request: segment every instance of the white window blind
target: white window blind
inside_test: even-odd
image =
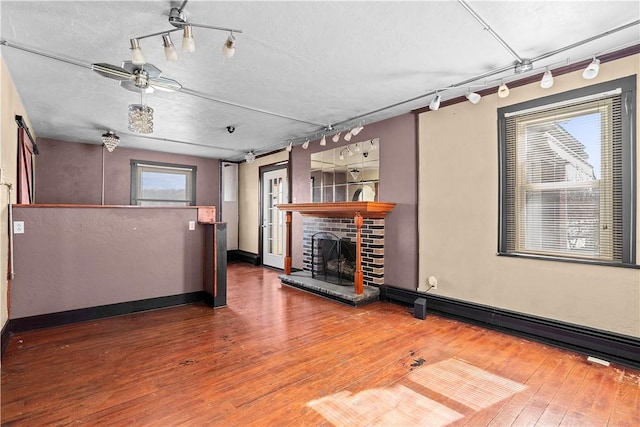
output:
[[[608,94],[605,98],[569,103],[512,114],[505,118],[504,170],[505,252],[600,260],[611,262],[622,262],[622,199],[621,96]]]

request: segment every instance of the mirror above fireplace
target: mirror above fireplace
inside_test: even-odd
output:
[[[311,184],[312,202],[317,203],[360,201],[378,201],[379,161],[379,138],[369,139],[311,154]]]

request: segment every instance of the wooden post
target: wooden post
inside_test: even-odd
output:
[[[285,221],[286,225],[285,235],[285,244],[286,246],[284,264],[284,272],[287,276],[291,274],[291,269],[292,263],[291,252],[292,238],[291,234],[292,212],[290,211],[286,211],[286,217]]]
[[[354,280],[355,292],[358,296],[363,294],[363,278],[361,252],[361,231],[363,224],[363,218],[360,212],[356,212],[354,219],[354,223],[356,228],[356,270],[354,276]]]

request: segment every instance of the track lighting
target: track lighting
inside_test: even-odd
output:
[[[352,129],[351,130],[351,134],[354,136],[358,135],[363,129],[363,126],[360,124]]]
[[[235,38],[232,33],[231,33],[225,42],[223,46],[222,50],[224,57],[228,58],[232,58],[235,54]]]
[[[292,150],[292,141],[289,141],[288,146],[287,144],[286,150],[287,152],[291,152]]]
[[[192,32],[192,28],[190,25],[186,25],[185,24],[184,29],[182,44],[182,50],[185,52],[191,53],[195,52],[195,43]]]
[[[253,163],[255,160],[255,155],[253,151],[250,151],[245,154],[245,161],[249,164]]]
[[[310,141],[308,138],[302,145],[302,147],[304,150],[308,149]]]
[[[320,141],[320,146],[326,146],[326,138],[324,134],[323,133],[322,138]]]
[[[354,146],[354,150],[357,152],[361,151],[360,150],[360,146],[357,142]]]
[[[554,83],[554,79],[552,74],[551,71],[547,68],[540,82],[541,89],[542,88],[547,89],[552,87]]]
[[[533,69],[533,65],[532,61],[528,59],[525,59],[515,65],[515,69],[514,70],[516,74],[521,74],[532,70]]]
[[[600,60],[594,57],[592,61],[583,72],[582,76],[583,76],[584,79],[588,79],[589,80],[593,79],[598,76],[600,64]]]
[[[508,97],[510,92],[509,89],[505,83],[501,83],[501,85],[499,86],[497,94],[499,98],[504,98]]]
[[[167,60],[174,61],[178,59],[177,51],[171,39],[169,34],[168,33],[162,35],[165,56]]]
[[[441,101],[441,95],[439,95],[436,91],[436,95],[434,99],[430,102],[429,106],[430,110],[435,111],[439,109]]]
[[[339,154],[339,160],[344,160],[344,150],[341,150]]]
[[[341,134],[341,132],[340,132],[336,134],[332,137],[332,141],[336,143],[339,141]]]
[[[347,152],[348,156],[353,156],[354,154],[348,146],[347,148]]]
[[[472,104],[476,104],[480,102],[481,98],[481,95],[477,94],[479,93],[471,92],[469,90],[465,96]]]
[[[145,60],[144,55],[140,47],[138,39],[130,39],[131,48],[131,53],[132,63],[137,65],[141,65],[145,63]]]
[[[375,151],[377,149],[377,145],[375,144],[374,140],[369,140],[370,145],[370,149],[373,151]]]
[[[344,137],[345,141],[349,142],[351,140],[352,136],[351,130],[349,130],[345,135]]]
[[[113,152],[116,147],[118,146],[120,138],[112,131],[108,131],[108,132],[102,135],[102,141],[104,145],[109,152]]]

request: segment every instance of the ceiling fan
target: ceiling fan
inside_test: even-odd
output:
[[[92,70],[105,77],[118,80],[121,87],[127,90],[139,93],[152,93],[156,89],[166,91],[178,91],[182,89],[182,85],[175,80],[168,78],[162,76],[162,71],[153,65],[148,63],[139,65],[134,64],[130,61],[124,61],[121,67],[106,63],[100,63],[92,64]]]

